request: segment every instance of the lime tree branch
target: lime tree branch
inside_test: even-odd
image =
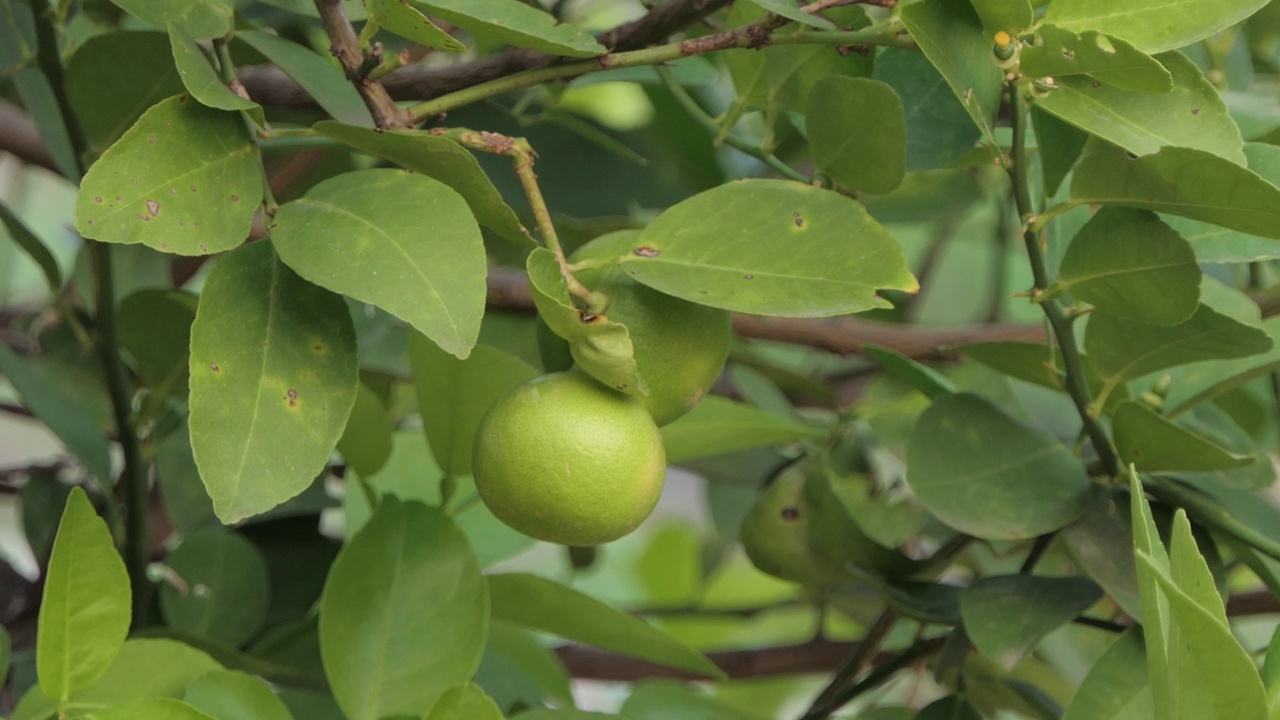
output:
[[[1082,420],[1084,431],[1090,439],[1100,460],[1108,473],[1113,476],[1120,474],[1120,466],[1109,437],[1093,413],[1091,394],[1085,379],[1082,362],[1070,321],[1065,311],[1056,299],[1046,299],[1039,302],[1062,352],[1065,375],[1064,388],[1072,399]],[[1013,113],[1012,159],[1007,165],[1014,192],[1018,212],[1026,226],[1023,237],[1034,279],[1034,295],[1048,288],[1050,280],[1041,242],[1041,231],[1036,228],[1036,209],[1031,197],[1029,162],[1026,148],[1028,113],[1026,100],[1018,84],[1010,83],[1009,88]]]
[[[378,64],[369,65],[359,43],[358,38],[342,4],[341,0],[313,0],[332,44],[331,52],[339,61],[348,79],[353,83],[372,114],[379,128],[388,129],[402,128],[410,125],[405,111],[398,107],[381,83],[369,76],[369,71]]]

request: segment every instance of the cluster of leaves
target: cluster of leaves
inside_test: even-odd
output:
[[[73,272],[49,225],[0,205],[2,224],[41,275],[57,321],[16,313],[32,342],[0,346],[0,370],[21,402],[77,459],[79,488],[37,473],[21,489],[28,540],[48,562],[33,656],[28,648],[15,718],[575,718],[567,669],[543,640],[551,636],[717,680],[725,676],[700,650],[803,640],[816,614],[822,634],[864,640],[803,717],[824,718],[849,706],[863,718],[1021,717],[1077,720],[1267,718],[1279,712],[1280,648],[1255,668],[1253,634],[1233,635],[1221,594],[1258,588],[1280,595],[1280,513],[1257,494],[1272,485],[1280,324],[1263,317],[1280,234],[1280,108],[1261,91],[1280,71],[1280,7],[1261,0],[937,0],[881,4],[737,0],[682,42],[612,53],[582,28],[518,0],[320,1],[206,2],[0,0],[0,61],[59,173],[79,185],[54,214],[91,242]],[[1048,340],[975,340],[947,350],[968,360],[938,369],[870,344],[857,359],[770,341],[739,342],[719,395],[662,430],[669,461],[704,476],[708,512],[696,530],[629,538],[638,569],[620,569],[614,547],[545,562],[477,501],[470,476],[471,441],[484,410],[506,389],[571,360],[633,392],[644,392],[626,325],[588,313],[564,255],[588,240],[624,228],[634,237],[619,265],[640,284],[688,301],[745,314],[801,319],[865,313],[906,334],[911,323],[1046,318]],[[483,57],[509,46],[560,58],[401,109],[378,100],[404,60],[372,42]],[[637,685],[619,711],[625,719],[762,716],[724,682],[705,692],[661,682]],[[490,279],[525,273],[538,316],[487,307]],[[162,562],[153,564],[145,501],[152,476],[173,533]],[[654,625],[585,593],[689,610]],[[739,616],[731,630],[695,621],[703,608],[768,614],[778,627]],[[322,112],[291,109],[271,92],[287,76]],[[658,111],[641,131],[610,112],[619,99]],[[882,371],[849,403],[836,386],[871,369]],[[718,119],[703,110],[719,89],[732,95]],[[864,327],[786,320],[811,331]],[[792,677],[766,713],[802,686]],[[716,156],[713,141],[754,158]]]

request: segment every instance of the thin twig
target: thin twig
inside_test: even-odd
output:
[[[370,78],[365,70],[366,58],[359,45],[358,38],[342,4],[341,0],[313,0],[332,45],[331,51],[341,64],[348,79],[356,88],[372,114],[379,128],[390,129],[409,127],[412,123],[407,113],[397,106],[380,82]]]

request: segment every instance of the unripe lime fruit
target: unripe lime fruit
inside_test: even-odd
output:
[[[665,455],[661,437],[651,417],[637,400],[603,386],[580,372],[547,374],[519,385],[493,403],[479,425],[473,448],[473,474],[480,496],[495,516],[511,527],[531,537],[572,546],[589,546],[611,541],[630,533],[651,513],[663,488]]]
[[[665,425],[691,410],[709,390],[725,364],[732,336],[730,313],[722,309],[699,305],[654,290],[635,281],[615,263],[598,268],[582,270],[574,274],[588,288],[606,294],[611,300],[604,317],[627,326],[633,347],[638,374],[648,390],[648,395],[636,395],[658,425]],[[637,231],[620,231],[596,238],[571,255],[570,262],[605,260],[627,255]]]
[[[805,497],[806,471],[802,466],[795,465],[783,471],[761,494],[745,518],[740,533],[740,538],[747,556],[757,569],[772,576],[811,586],[825,586],[848,582],[849,578],[838,566],[825,562],[814,553],[810,545],[810,536],[813,513]]]

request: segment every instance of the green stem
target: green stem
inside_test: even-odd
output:
[[[938,644],[927,641],[921,641],[872,671],[863,679],[832,698],[830,702],[826,703],[819,707],[810,708],[799,720],[821,720],[828,717],[839,709],[866,692],[882,685],[899,672],[938,650]]]
[[[819,694],[801,720],[824,718],[844,704],[844,702],[836,703],[848,690],[854,681],[870,663],[898,621],[897,613],[891,608],[886,608],[872,625],[847,662],[838,670],[829,683]]]
[[[1068,200],[1052,206],[1046,209],[1033,217],[1029,225],[1028,230],[1038,234],[1044,230],[1050,221],[1060,215],[1086,204],[1077,200]]]
[[[1120,466],[1109,437],[1094,415],[1091,395],[1084,374],[1082,361],[1069,318],[1056,299],[1047,299],[1039,303],[1048,320],[1063,356],[1065,390],[1071,397],[1097,455],[1109,474],[1113,476],[1120,474]],[[1028,152],[1026,148],[1027,124],[1027,103],[1018,86],[1010,82],[1009,87],[1013,116],[1012,160],[1008,168],[1019,216],[1028,224],[1023,237],[1032,271],[1036,290],[1043,291],[1051,284],[1041,243],[1041,232],[1031,224],[1038,221],[1031,196]]]
[[[226,38],[214,40],[214,46],[218,61],[219,75],[223,82],[234,91],[239,84],[237,73],[229,51],[229,42]],[[273,216],[279,206],[270,187],[270,179],[259,153],[258,164],[261,173],[263,192],[263,214],[268,217]],[[241,116],[250,138],[261,138],[266,134],[249,115],[247,112],[241,111]],[[270,224],[264,219],[264,225]]]
[[[1157,477],[1153,477],[1143,482],[1143,487],[1154,496],[1177,506],[1185,508],[1196,521],[1244,543],[1275,560],[1280,560],[1280,543],[1231,516],[1225,508],[1213,499],[1176,481]]]
[[[741,49],[756,49],[771,45],[810,44],[885,46],[916,48],[909,37],[899,34],[858,31],[846,32],[793,32],[777,34],[761,30],[762,25],[756,24],[704,37],[638,50],[606,55],[591,59],[532,69],[469,87],[414,106],[410,110],[413,122],[418,123],[451,110],[515,90],[536,86],[550,81],[613,69],[660,64],[682,58],[720,50]]]
[[[674,98],[686,111],[697,122],[728,145],[758,159],[782,175],[798,182],[809,183],[810,179],[792,168],[770,152],[739,137],[730,133],[721,134],[722,127],[715,119],[708,115],[691,95],[676,81],[668,69],[660,65],[655,68],[660,78]]]

